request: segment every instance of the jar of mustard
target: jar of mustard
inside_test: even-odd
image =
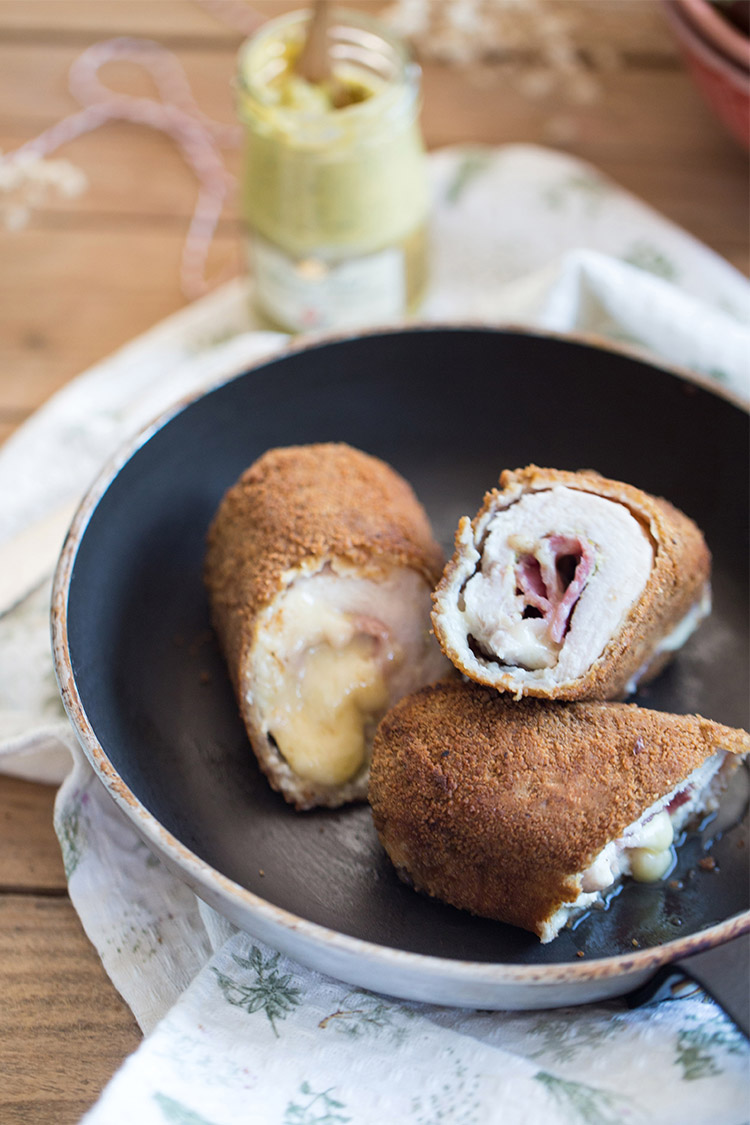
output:
[[[240,50],[237,90],[239,116],[246,129],[241,201],[256,307],[269,324],[291,332],[343,328],[391,321],[417,309],[426,281],[428,191],[424,150],[419,125],[421,72],[402,42],[377,21],[356,11],[334,12],[329,28],[331,78],[321,83],[308,83],[294,71],[304,44],[309,20],[308,12],[294,12],[266,23]]]

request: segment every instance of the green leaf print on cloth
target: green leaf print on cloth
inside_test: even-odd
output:
[[[447,1048],[443,1055],[451,1060],[450,1065],[441,1059],[440,1075],[442,1080],[439,1089],[428,1095],[420,1094],[411,1100],[415,1125],[437,1125],[440,1121],[454,1125],[483,1125],[486,1118],[478,1092],[479,1076],[456,1057],[453,1048]]]
[[[676,282],[679,277],[679,271],[677,267],[660,248],[650,242],[639,240],[621,257],[623,261],[638,268],[669,281]]]
[[[468,150],[458,164],[451,179],[446,188],[444,198],[446,203],[453,205],[457,204],[472,181],[489,167],[494,159],[491,150],[478,148],[474,150]]]
[[[642,1112],[630,1099],[603,1089],[580,1082],[563,1079],[545,1071],[539,1071],[534,1077],[549,1093],[560,1108],[570,1115],[567,1119],[571,1122],[579,1122],[583,1125],[624,1125],[631,1122],[635,1125],[646,1120]]]
[[[302,1102],[290,1102],[286,1109],[282,1125],[343,1125],[353,1119],[337,1111],[347,1108],[345,1104],[331,1096],[332,1087],[324,1091],[316,1092],[311,1088],[308,1082],[303,1082],[299,1089]]]
[[[63,807],[56,808],[54,826],[60,845],[66,878],[69,880],[78,866],[85,850],[87,837],[85,806],[89,799],[85,788],[72,793],[69,800]]]
[[[215,1123],[195,1112],[181,1103],[157,1091],[153,1096],[154,1100],[162,1111],[166,1121],[173,1125],[215,1125]]]
[[[720,1014],[714,1018],[693,1028],[687,1028],[679,1031],[676,1042],[677,1055],[676,1064],[682,1067],[685,1081],[690,1081],[719,1075],[724,1072],[724,1055],[741,1055],[746,1049],[746,1041],[737,1028],[724,1015]]]
[[[285,1019],[300,1002],[301,991],[292,984],[292,973],[282,974],[276,968],[281,954],[277,953],[264,959],[262,951],[253,945],[248,959],[232,953],[232,958],[241,969],[253,975],[252,983],[246,984],[214,968],[213,971],[223,994],[229,1004],[242,1008],[249,1014],[263,1009],[275,1033],[278,1038],[277,1020]]]
[[[539,1046],[528,1052],[527,1057],[533,1059],[544,1058],[546,1062],[563,1063],[573,1060],[581,1051],[588,1052],[605,1040],[609,1040],[626,1030],[625,1022],[614,1017],[605,1024],[601,1020],[595,1019],[587,1020],[582,1012],[575,1021],[563,1015],[558,1016],[545,1014],[529,1027],[529,1033],[532,1039],[539,1042]]]
[[[349,993],[343,998],[340,1008],[332,1012],[319,1022],[318,1027],[323,1030],[330,1029],[354,1039],[373,1034],[400,1044],[408,1034],[406,1024],[415,1018],[415,1014],[409,1009],[393,1003],[365,990],[357,990]]]
[[[613,193],[613,188],[604,178],[593,171],[582,171],[568,175],[546,187],[541,196],[545,204],[551,209],[557,211],[562,210],[569,203],[575,201],[590,217],[599,210],[606,198]]]

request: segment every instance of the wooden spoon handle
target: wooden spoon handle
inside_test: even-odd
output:
[[[331,74],[328,37],[329,15],[329,0],[315,0],[315,4],[309,24],[305,43],[295,68],[298,74],[310,83],[319,84],[329,79]]]

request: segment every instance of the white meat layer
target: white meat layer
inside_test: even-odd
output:
[[[645,530],[624,505],[598,496],[557,485],[548,490],[526,494],[508,508],[497,512],[489,523],[477,572],[466,583],[459,606],[467,636],[472,636],[482,652],[503,664],[558,682],[566,682],[580,676],[598,658],[645,587],[653,564],[653,547]],[[562,538],[579,541],[593,566],[570,612],[567,631],[561,640],[555,640],[549,615],[536,616],[524,591],[519,588],[518,566],[531,557],[543,569],[549,566],[549,543]]]

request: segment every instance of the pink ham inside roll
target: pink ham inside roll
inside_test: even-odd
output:
[[[527,606],[522,613],[526,617],[540,616],[546,620],[553,643],[559,644],[568,630],[572,611],[594,567],[594,553],[592,545],[578,538],[552,534],[543,540],[537,555],[523,555],[519,560],[515,570],[518,591],[526,600]]]

